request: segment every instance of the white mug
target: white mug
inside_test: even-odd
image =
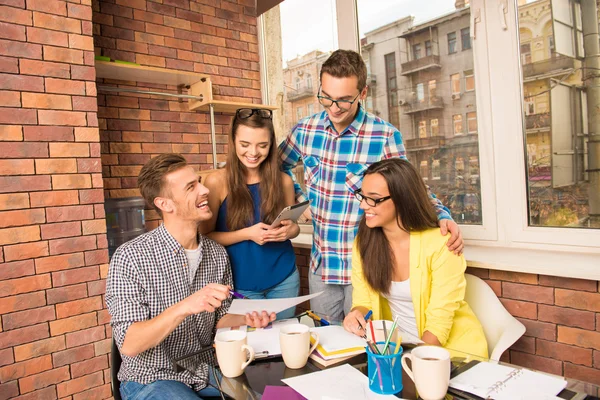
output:
[[[418,346],[409,353],[402,356],[402,365],[407,374],[414,382],[419,396],[424,400],[439,400],[444,399],[448,389],[450,378],[450,354],[445,348],[434,346]],[[407,366],[406,358],[411,360],[412,369]]]
[[[319,340],[318,334],[310,331],[308,326],[301,324],[291,324],[283,326],[280,330],[280,345],[284,362],[287,367],[293,369],[303,368],[306,365],[309,355],[314,351],[318,344]],[[310,339],[311,335],[315,335],[315,344],[310,348]]]
[[[216,334],[215,340],[216,354],[220,370],[225,377],[232,378],[240,376],[248,365],[254,360],[255,353],[252,347],[248,346],[246,333],[242,331],[227,331]]]

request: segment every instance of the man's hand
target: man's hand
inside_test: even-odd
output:
[[[266,310],[261,312],[263,313],[260,314],[256,312],[248,313],[246,314],[245,319],[246,325],[256,328],[263,328],[267,326],[270,322],[275,321],[276,317],[276,313],[267,314]]]
[[[344,329],[358,336],[363,337],[366,335],[365,326],[366,326],[366,322],[363,315],[360,311],[355,309],[348,314],[344,319],[343,323]]]
[[[441,234],[444,236],[450,231],[451,236],[447,243],[447,245],[450,251],[457,255],[461,255],[463,251],[464,247],[464,241],[462,235],[458,226],[454,221],[447,219],[443,219],[439,221]]]
[[[182,301],[185,307],[186,315],[191,315],[203,312],[213,312],[220,307],[222,302],[229,297],[229,287],[227,286],[215,283],[210,283],[194,293]]]

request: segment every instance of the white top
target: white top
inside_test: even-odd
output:
[[[194,250],[190,250],[184,249],[188,262],[189,270],[189,274],[190,284],[192,283],[197,270],[199,266],[199,262],[201,257],[200,246]]]
[[[399,329],[419,338],[419,336],[416,324],[415,314],[410,289],[410,279],[403,281],[392,281],[391,284],[389,294],[383,296],[388,300],[394,320],[397,316]]]

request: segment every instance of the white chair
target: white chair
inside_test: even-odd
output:
[[[469,274],[465,274],[467,283],[465,299],[481,323],[483,328],[488,345],[488,349],[490,360],[498,362],[503,352],[513,344],[525,333],[526,329],[524,325],[515,318],[507,311],[491,288],[480,278]]]

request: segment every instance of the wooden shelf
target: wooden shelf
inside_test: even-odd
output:
[[[273,106],[260,104],[249,103],[235,102],[220,100],[211,100],[211,101],[203,103],[193,108],[190,104],[190,110],[209,111],[209,106],[211,103],[214,107],[214,111],[224,113],[230,114],[234,114],[238,108],[268,109],[272,110],[276,110],[279,108],[277,106]]]
[[[204,79],[208,79],[207,75],[190,72],[161,68],[143,66],[95,60],[95,65],[97,78],[101,78],[119,80],[133,82],[139,82],[177,86],[190,86]]]

